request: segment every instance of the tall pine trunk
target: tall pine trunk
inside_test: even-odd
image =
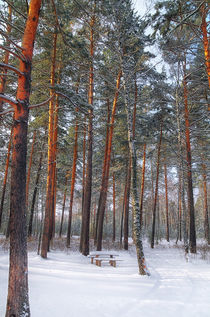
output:
[[[184,89],[184,101],[185,129],[186,146],[187,164],[187,170],[188,198],[188,209],[190,220],[190,227],[189,242],[190,252],[192,253],[196,253],[196,239],[195,222],[194,201],[193,190],[192,173],[191,152],[190,131],[189,113],[188,104],[188,92],[186,74],[186,57],[183,65],[184,75],[183,83]]]
[[[140,222],[140,210],[138,194],[137,185],[137,164],[136,151],[135,144],[133,136],[133,118],[131,114],[131,110],[130,107],[131,103],[129,95],[130,95],[129,75],[130,73],[128,69],[126,69],[128,62],[126,56],[123,59],[123,79],[124,95],[125,107],[127,118],[127,123],[128,139],[129,149],[131,161],[131,190],[132,202],[133,218],[133,222],[134,240],[136,248],[139,271],[139,274],[144,275],[149,275],[149,273],[146,266],[143,248],[142,239],[142,228]]]
[[[210,87],[210,52],[209,43],[207,27],[207,22],[206,20],[208,12],[208,8],[207,8],[205,3],[204,3],[201,8],[202,21],[201,28],[202,33],[203,37],[203,43],[205,59],[206,69],[209,85],[209,89]]]
[[[90,62],[89,83],[88,102],[91,107],[88,111],[89,112],[88,117],[88,139],[87,143],[88,147],[87,154],[87,169],[85,182],[84,201],[82,219],[82,230],[81,238],[82,238],[81,242],[82,254],[86,256],[89,254],[89,241],[90,219],[91,198],[92,188],[92,155],[93,133],[93,107],[92,109],[93,103],[94,81],[94,68],[93,64],[94,52],[94,33],[95,19],[95,15],[96,1],[94,4],[93,14],[91,18],[90,25]]]
[[[162,129],[163,121],[161,117],[160,128],[160,135],[158,147],[157,160],[156,177],[155,194],[153,206],[153,214],[152,229],[151,244],[151,248],[154,248],[155,233],[156,215],[156,211],[158,196],[158,188],[159,178],[160,160],[161,143],[162,141]]]
[[[53,221],[52,222],[53,212],[53,198],[54,188],[53,184],[54,170],[54,148],[53,141],[54,137],[53,133],[54,123],[54,97],[49,103],[49,110],[48,133],[48,164],[47,179],[46,198],[46,202],[45,213],[43,233],[42,239],[41,252],[41,258],[47,258],[47,253],[49,248],[50,232],[52,231],[52,227]],[[55,70],[56,54],[57,36],[57,32],[55,31],[53,38],[52,61],[51,68],[50,83],[53,88],[55,84]],[[51,97],[54,92],[51,88],[50,93]]]
[[[31,237],[32,235],[33,222],[34,216],[34,211],[36,199],[38,188],[39,182],[41,171],[42,165],[43,151],[41,148],[41,153],[39,161],[39,164],[36,177],[34,190],[33,194],[31,207],[30,214],[28,229],[28,237]]]
[[[112,140],[113,136],[114,127],[115,115],[118,98],[120,85],[120,81],[122,74],[121,69],[118,74],[116,86],[115,96],[114,97],[112,111],[110,123],[108,145],[107,154],[106,169],[102,183],[100,192],[100,196],[99,200],[100,204],[98,205],[98,209],[97,213],[98,217],[97,236],[97,250],[100,251],[102,247],[103,228],[104,216],[106,205],[107,193],[108,187],[109,173],[111,157]]]
[[[31,69],[34,44],[38,22],[39,15],[41,4],[41,0],[31,0],[29,11],[25,27],[22,43],[22,52],[27,62],[21,60],[19,69],[22,73],[18,80],[17,96],[16,94],[17,105],[14,109],[14,122],[13,145],[12,161],[11,182],[10,215],[10,257],[9,278],[7,304],[6,317],[17,316],[30,316],[29,300],[28,295],[28,278],[27,243],[27,232],[26,215],[25,202],[26,180],[26,165],[27,143],[28,111],[30,91]]]
[[[140,221],[142,227],[143,224],[143,207],[144,191],[145,176],[145,172],[146,156],[146,143],[144,143],[143,156],[142,174],[141,185],[140,203]]]
[[[67,239],[67,248],[71,247],[70,246],[71,227],[72,219],[72,211],[73,205],[74,193],[76,174],[77,160],[78,142],[78,118],[76,118],[75,129],[74,146],[73,161],[72,172],[71,185],[70,200],[69,215],[68,220]]]
[[[169,217],[168,200],[168,189],[167,172],[167,166],[165,161],[164,166],[164,172],[165,188],[165,198],[166,214],[166,239],[169,243]]]

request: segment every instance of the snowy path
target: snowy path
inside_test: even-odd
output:
[[[105,264],[101,268],[90,264],[90,260],[77,253],[68,254],[57,252],[49,253],[49,260],[44,260],[33,253],[29,253],[29,276],[31,313],[32,317],[141,317],[210,317],[210,264],[197,258],[193,259],[189,262],[185,261],[182,250],[159,247],[152,250],[145,246],[145,253],[151,276],[147,277],[138,276],[135,252],[128,253],[121,251],[120,256],[123,260],[115,269]],[[0,255],[0,317],[4,317],[6,301],[8,262],[8,255],[1,250]]]

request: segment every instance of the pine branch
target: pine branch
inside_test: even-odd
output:
[[[10,70],[14,72],[19,76],[25,76],[23,75],[25,74],[20,71],[15,67],[4,63],[0,63],[0,68],[4,68]]]

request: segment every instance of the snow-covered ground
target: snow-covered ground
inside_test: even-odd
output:
[[[76,252],[67,253],[59,251],[50,252],[48,260],[43,260],[33,252],[29,253],[29,276],[31,317],[116,317],[189,317],[210,317],[210,264],[208,260],[202,260],[199,256],[191,257],[187,262],[181,249],[160,245],[152,250],[146,244],[145,253],[151,277],[143,277],[138,274],[135,252],[132,247],[130,252],[120,251],[120,258],[124,260],[118,264],[116,268],[104,264],[100,267],[90,264],[90,260]],[[0,316],[4,317],[5,313],[8,273],[8,254],[1,250],[0,255]]]

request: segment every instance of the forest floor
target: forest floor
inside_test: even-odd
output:
[[[122,261],[118,263],[116,268],[112,267],[105,263],[100,267],[91,264],[89,259],[73,249],[62,251],[58,248],[50,252],[47,261],[39,257],[34,250],[29,252],[29,280],[31,317],[94,317],[176,317],[210,317],[210,253],[204,245],[200,246],[198,254],[185,257],[181,246],[175,246],[174,242],[169,244],[163,241],[152,250],[147,242],[144,243],[145,256],[151,276],[139,276],[138,271],[135,249],[131,244],[128,252],[122,250],[118,252]],[[8,274],[8,254],[7,245],[0,240],[0,317],[4,317],[5,313]],[[32,243],[31,249],[35,248]]]

